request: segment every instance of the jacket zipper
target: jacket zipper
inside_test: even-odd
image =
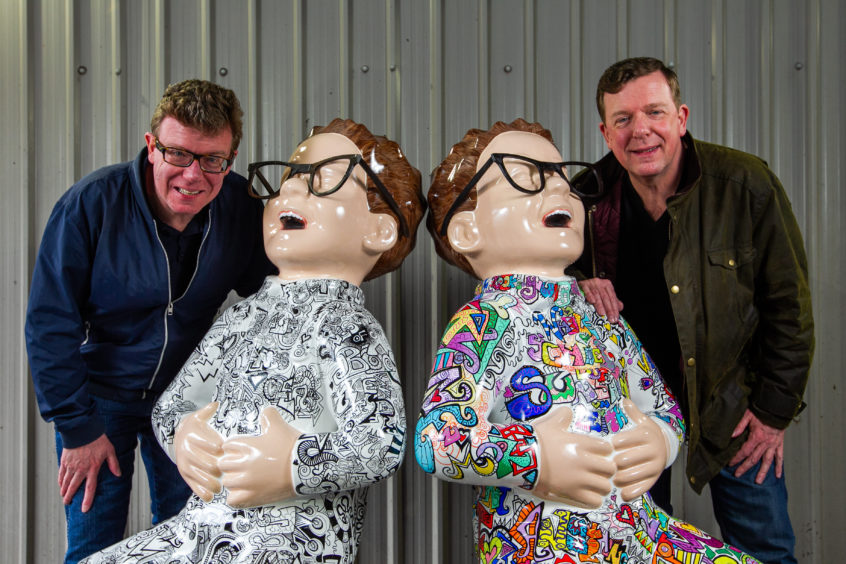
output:
[[[591,249],[591,259],[592,277],[597,278],[596,259],[596,253],[594,241],[594,235],[593,214],[597,208],[596,203],[590,206],[588,213],[588,227],[589,241]]]
[[[156,368],[146,388],[147,391],[151,390],[154,382],[157,376],[163,361],[164,354],[168,343],[168,331],[167,316],[173,315],[172,288],[170,278],[170,265],[166,250],[161,240],[158,230],[156,220],[153,219],[155,233],[161,249],[164,255],[167,269],[166,268],[168,291],[168,303],[163,321],[164,327],[164,340]]]
[[[179,301],[188,292],[198,271],[200,255],[211,229],[211,211],[209,208],[207,227],[200,245],[197,252],[197,256],[195,265],[195,269],[185,291],[181,296],[174,300],[172,294],[172,288],[170,278],[170,270],[169,259],[156,227],[156,236],[165,257],[167,268],[168,294],[168,303],[164,319],[164,329],[165,337],[157,366],[151,379],[147,386],[147,390],[151,390],[154,382],[159,372],[168,342],[168,334],[167,317],[173,315],[175,302]]]

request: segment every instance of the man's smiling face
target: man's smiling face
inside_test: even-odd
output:
[[[681,137],[686,133],[686,123],[689,111],[686,105],[675,106],[670,87],[664,75],[659,71],[628,81],[617,94],[604,93],[605,116],[599,127],[608,146],[622,166],[627,170],[633,179],[648,184],[659,183],[662,177],[672,178],[681,167],[682,151]]]
[[[174,228],[181,230],[187,225],[191,218],[213,200],[219,193],[228,170],[221,173],[210,173],[202,171],[196,159],[187,167],[180,167],[165,162],[161,151],[155,147],[156,136],[148,132],[145,137],[148,150],[148,159],[152,166],[152,181],[147,182],[146,190],[149,203],[154,213],[158,218]],[[232,155],[232,131],[227,127],[214,134],[207,134],[184,125],[174,118],[169,116],[162,120],[157,137],[162,146],[189,151],[201,155],[213,155],[228,158]]]

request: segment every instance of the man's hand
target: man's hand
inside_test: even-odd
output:
[[[65,505],[70,504],[81,483],[86,482],[81,510],[84,514],[90,509],[94,500],[98,478],[98,474],[103,461],[107,462],[109,470],[116,476],[121,476],[121,472],[114,448],[104,433],[91,443],[75,448],[63,448],[61,455],[58,476],[58,482],[62,498]]]
[[[617,472],[613,480],[615,485],[621,489],[621,496],[624,501],[629,501],[649,490],[664,470],[669,453],[666,437],[657,423],[641,412],[629,398],[623,398],[622,403],[623,410],[635,426],[616,434],[612,438],[615,454],[613,459],[617,467]]]
[[[257,436],[240,436],[227,439],[223,445],[224,454],[220,460],[220,468],[223,472],[223,485],[228,489],[227,504],[232,507],[240,508],[258,506],[293,498],[295,494],[292,475],[292,454],[300,432],[284,420],[279,412],[272,407],[265,407],[260,416],[261,434]]]
[[[611,323],[615,323],[619,321],[619,315],[623,307],[623,303],[618,299],[611,281],[607,279],[597,278],[582,280],[578,282],[580,288],[585,297],[594,307],[599,315],[606,316]]]
[[[611,479],[616,470],[616,465],[610,458],[612,451],[612,445],[600,438],[568,431],[573,415],[569,407],[562,406],[555,409],[532,423],[540,452],[539,472],[533,493],[541,498],[589,509],[599,507],[612,488]]]
[[[184,417],[177,427],[174,436],[174,458],[180,473],[194,493],[206,502],[211,501],[214,494],[221,491],[221,471],[218,466],[218,459],[223,454],[222,445],[223,440],[220,434],[209,425],[208,421],[215,413],[219,405],[218,402],[212,402],[201,409]]]
[[[739,478],[760,461],[761,465],[754,483],[762,484],[773,462],[775,461],[775,474],[777,478],[782,478],[783,462],[783,446],[785,430],[780,430],[769,426],[760,421],[748,408],[732,434],[733,438],[740,436],[747,427],[749,427],[749,434],[745,442],[729,463],[730,467],[739,464],[734,475]]]

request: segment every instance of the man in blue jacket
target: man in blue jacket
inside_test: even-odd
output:
[[[168,86],[154,113],[144,148],[134,160],[95,171],[72,186],[58,201],[46,226],[33,275],[25,329],[30,365],[39,408],[45,420],[54,422],[59,463],[58,480],[68,522],[68,563],[121,540],[126,524],[135,449],[139,440],[150,486],[154,524],[179,512],[191,492],[156,441],[149,421],[153,405],[201,339],[231,289],[244,296],[254,293],[272,268],[262,249],[261,204],[248,196],[245,179],[230,170],[241,138],[242,111],[234,92],[212,83],[193,79]]]

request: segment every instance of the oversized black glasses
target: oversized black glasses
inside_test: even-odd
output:
[[[579,161],[551,162],[539,161],[526,156],[504,153],[493,153],[461,191],[445,215],[439,232],[441,236],[446,236],[449,223],[451,219],[489,168],[495,163],[509,183],[518,191],[529,194],[541,192],[545,187],[548,173],[555,173],[567,182],[572,193],[583,199],[599,196],[603,193],[602,181],[594,165],[590,163]],[[570,178],[565,172],[565,168],[570,169]]]
[[[280,161],[265,161],[255,162],[248,165],[248,179],[249,193],[253,198],[270,199],[278,194],[282,184],[293,175],[304,175],[310,193],[319,197],[328,196],[339,190],[350,177],[355,166],[359,165],[373,182],[382,199],[390,208],[398,220],[401,235],[408,237],[410,233],[407,223],[396,202],[372,168],[360,154],[337,155],[311,164]]]
[[[166,163],[183,168],[188,167],[197,159],[200,169],[205,172],[218,174],[224,172],[230,166],[232,159],[225,157],[214,155],[200,155],[184,149],[179,148],[167,147],[161,144],[157,137],[155,140],[155,147],[162,152],[163,158]]]

